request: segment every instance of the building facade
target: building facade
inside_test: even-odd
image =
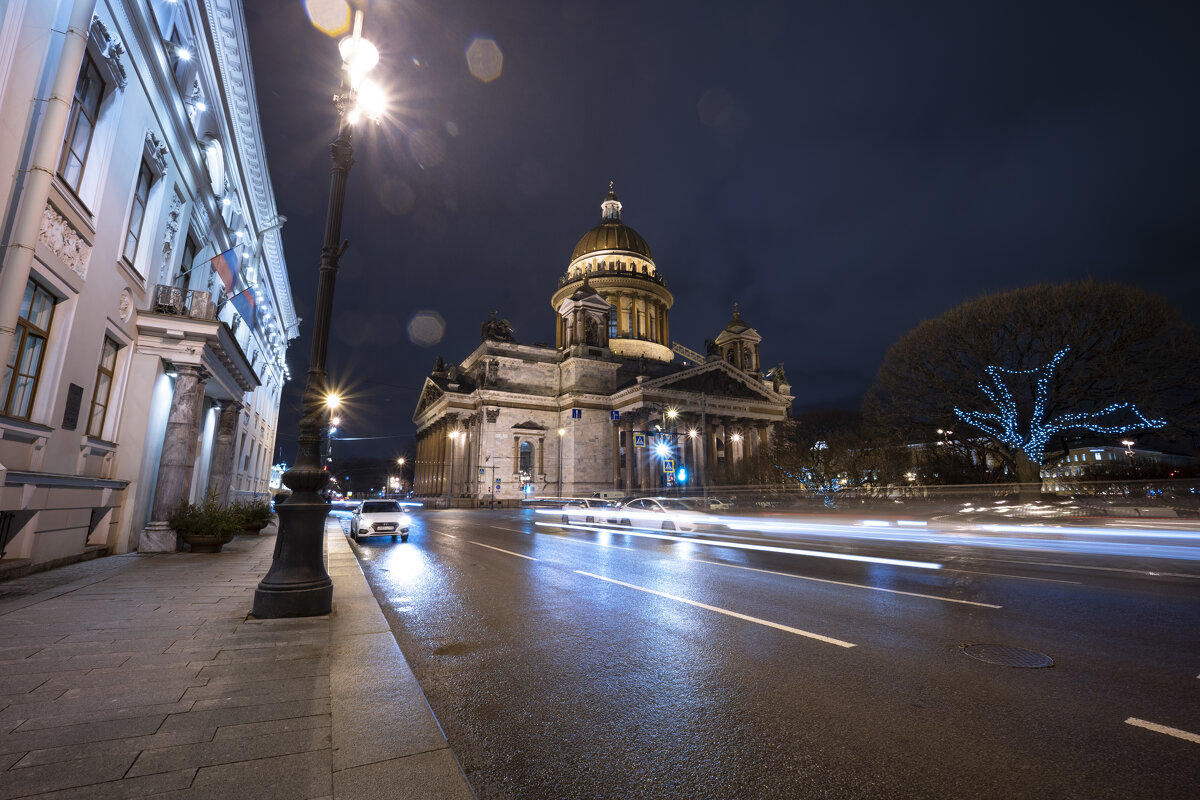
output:
[[[593,493],[655,494],[669,487],[694,487],[711,484],[719,468],[765,452],[775,424],[789,417],[793,397],[781,366],[763,373],[760,360],[761,336],[734,311],[734,319],[707,344],[705,355],[670,341],[669,320],[673,299],[644,239],[621,220],[622,205],[611,191],[602,204],[602,222],[581,237],[551,299],[556,328],[555,347],[519,344],[504,319],[483,322],[480,345],[459,364],[438,363],[425,383],[413,418],[418,430],[413,492],[431,502],[473,506],[512,502],[532,496],[589,496]]]
[[[241,0],[13,0],[0,4],[0,298],[0,351],[7,356],[0,388],[0,542],[5,562],[38,567],[95,554],[178,549],[166,519],[182,503],[215,492],[225,500],[267,495],[281,387],[286,377],[285,349],[297,325],[279,234],[281,225],[267,169]]]

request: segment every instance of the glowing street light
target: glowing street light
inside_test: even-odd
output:
[[[347,79],[334,101],[338,112],[338,133],[331,146],[332,168],[326,223],[318,281],[308,373],[302,401],[296,462],[283,476],[283,482],[293,494],[277,508],[279,530],[271,567],[255,590],[252,614],[258,618],[318,616],[331,613],[333,583],[324,566],[323,551],[324,525],[331,505],[318,494],[328,484],[329,476],[320,463],[320,449],[325,414],[340,405],[340,399],[326,387],[326,359],[333,308],[335,280],[344,246],[341,233],[347,178],[353,162],[352,132],[355,119],[363,113],[356,110],[359,91],[366,75],[378,60],[378,50],[362,37],[363,11],[354,11],[352,35],[339,44]]]

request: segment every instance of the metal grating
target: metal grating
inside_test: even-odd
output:
[[[1004,666],[1032,669],[1054,667],[1054,660],[1048,655],[1030,650],[1004,645],[980,643],[962,646],[962,652],[972,658],[988,663]]]

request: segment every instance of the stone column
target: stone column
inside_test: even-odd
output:
[[[141,534],[138,547],[138,552],[177,552],[180,545],[178,534],[170,528],[168,519],[184,500],[184,492],[194,464],[189,456],[197,434],[197,394],[203,396],[205,377],[201,369],[194,366],[179,366],[177,372],[171,406],[165,432],[151,513],[150,521]]]
[[[615,492],[621,490],[620,474],[621,470],[621,450],[620,446],[621,428],[620,424],[612,424],[612,486]]]
[[[220,502],[224,503],[228,502],[233,466],[233,447],[234,435],[240,410],[240,404],[227,401],[221,410],[212,452],[208,490],[215,492]]]
[[[634,480],[635,472],[635,449],[633,445],[633,422],[631,417],[627,415],[624,424],[625,441],[624,474],[625,472],[622,488],[625,492],[632,494],[635,486]]]

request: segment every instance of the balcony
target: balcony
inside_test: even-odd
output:
[[[158,284],[155,288],[153,305],[151,309],[154,313],[164,314],[200,320],[216,320],[217,307],[210,292],[199,290],[185,290],[172,286]]]

